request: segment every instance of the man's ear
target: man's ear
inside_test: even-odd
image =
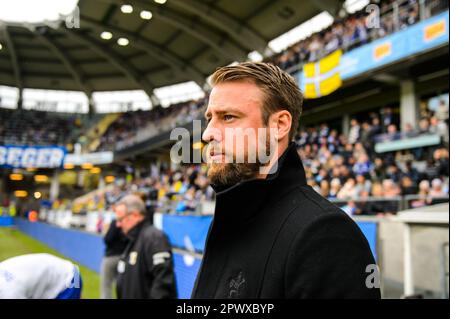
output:
[[[270,117],[271,128],[276,130],[276,138],[279,142],[280,141],[289,136],[289,133],[291,129],[292,123],[292,117],[290,113],[286,110],[282,110],[272,114]]]

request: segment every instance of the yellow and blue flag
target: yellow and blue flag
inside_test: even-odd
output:
[[[305,64],[303,69],[304,77],[304,95],[306,99],[313,99],[328,95],[342,86],[342,80],[340,74],[340,67],[339,69],[342,54],[342,50],[337,50],[317,62]]]

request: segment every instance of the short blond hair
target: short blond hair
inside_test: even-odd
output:
[[[211,86],[213,87],[218,84],[226,82],[230,82],[249,81],[255,84],[262,90],[265,95],[265,100],[263,101],[262,112],[263,121],[266,125],[271,114],[281,110],[286,110],[291,114],[292,118],[291,129],[289,133],[290,140],[293,139],[298,129],[300,116],[301,116],[303,101],[303,95],[297,83],[293,77],[273,64],[258,62],[245,62],[235,65],[227,66],[217,69],[211,77]]]

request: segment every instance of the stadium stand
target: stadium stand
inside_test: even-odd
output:
[[[35,145],[58,145],[65,146],[71,142],[74,143],[79,134],[84,128],[83,121],[80,116],[71,114],[63,115],[56,113],[49,112],[28,110],[19,111],[4,109],[0,108],[0,114],[2,121],[0,124],[0,144]]]
[[[439,0],[426,1],[424,8],[420,12],[418,0],[405,0],[401,1],[389,0],[372,2],[380,6],[380,10],[375,12],[370,10],[370,4],[365,8],[342,19],[337,19],[330,27],[311,36],[291,46],[287,49],[268,60],[276,65],[292,74],[298,72],[304,63],[314,62],[338,49],[341,49],[346,52],[358,47],[396,32],[416,23],[422,19],[426,19],[448,9],[448,2]],[[376,23],[377,28],[371,28],[367,22]],[[376,22],[374,19],[375,13],[379,13],[379,18]]]
[[[409,197],[413,208],[448,197],[449,188],[448,153],[448,141],[442,136],[441,142],[437,145],[409,149],[402,152],[389,152],[385,154],[377,154],[375,150],[376,142],[386,138],[382,132],[397,124],[380,125],[380,114],[373,113],[371,122],[360,123],[354,119],[348,136],[324,123],[317,127],[308,127],[301,130],[295,140],[298,146],[298,151],[304,163],[309,184],[318,192],[346,209],[351,200],[359,203],[349,213],[363,215],[385,213],[396,213],[403,205],[401,196],[413,195],[417,198]],[[97,197],[96,200],[106,202],[106,206],[111,205],[118,198],[130,192],[137,192],[153,202],[158,212],[195,213],[202,213],[201,202],[214,199],[205,174],[205,167],[197,164],[175,170],[154,167],[153,170],[140,172],[145,177],[132,181],[123,180],[123,185],[115,187],[102,195],[103,199]],[[439,126],[448,128],[444,118],[449,117],[442,112],[440,121],[433,120],[434,124],[413,135],[426,135],[437,132]],[[372,203],[370,207],[364,202],[365,198],[371,198]],[[431,112],[427,116],[436,117],[435,113]],[[427,121],[426,117],[420,121]],[[387,201],[386,198],[395,198]]]
[[[121,150],[136,143],[136,136],[141,132],[145,132],[145,138],[150,138],[162,133],[169,131],[175,127],[189,123],[203,115],[200,110],[204,110],[205,99],[195,101],[191,101],[172,105],[167,108],[159,107],[150,111],[137,111],[124,113],[114,122],[110,125],[105,133],[101,138],[101,143],[98,150]]]
[[[390,152],[383,154],[376,153],[375,148],[377,142],[381,140],[407,139],[413,136],[423,136],[438,132],[438,127],[442,127],[442,131],[448,130],[448,124],[443,120],[439,121],[432,115],[434,125],[425,127],[418,132],[412,132],[406,137],[395,132],[396,124],[379,125],[380,119],[376,114],[372,114],[372,124],[368,122],[361,123],[354,119],[348,136],[344,135],[336,130],[331,130],[325,123],[318,127],[307,128],[299,133],[296,140],[299,147],[299,152],[304,162],[309,184],[318,192],[327,197],[336,201],[351,198],[359,201],[364,206],[366,198],[392,198],[408,195],[421,195],[415,206],[420,205],[420,199],[424,205],[424,196],[429,203],[433,200],[429,197],[448,197],[449,177],[448,166],[449,162],[448,145],[448,133],[442,135],[440,144],[428,147],[411,148],[402,152]],[[368,207],[346,207],[353,214],[395,213],[401,206],[391,208],[387,202],[387,208],[382,205]],[[378,134],[387,130],[392,132],[384,134]],[[430,189],[430,182],[437,188]],[[420,189],[412,185],[424,185]],[[428,121],[426,117],[420,121]]]

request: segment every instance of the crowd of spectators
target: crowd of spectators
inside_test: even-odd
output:
[[[386,127],[386,132],[375,137],[375,142],[387,142],[399,140],[405,138],[411,138],[426,134],[434,134],[440,137],[444,145],[448,148],[449,142],[449,126],[448,119],[449,121],[448,107],[444,100],[440,100],[439,105],[437,106],[435,111],[429,111],[422,115],[422,116],[416,129],[411,123],[407,123],[403,129],[404,130],[399,130],[398,126],[393,123],[389,123]],[[421,154],[420,150],[416,150],[416,158],[421,158]]]
[[[86,206],[80,210],[94,207],[97,209],[107,208],[111,206],[124,196],[131,193],[139,195],[145,202],[149,211],[156,211],[166,213],[204,213],[199,211],[200,203],[211,201],[214,199],[214,192],[210,186],[209,181],[206,175],[206,165],[186,165],[174,170],[164,166],[158,167],[154,164],[149,172],[141,172],[139,177],[134,177],[134,172],[132,167],[127,167],[128,173],[125,177],[119,179],[111,186],[106,188],[104,192],[96,190],[82,206]]]
[[[414,148],[395,152],[389,152],[380,154],[375,152],[374,148],[380,136],[385,136],[397,131],[398,123],[396,118],[391,109],[385,108],[381,114],[372,113],[370,120],[361,123],[355,119],[351,119],[351,127],[347,136],[331,128],[327,124],[323,124],[318,127],[310,127],[303,130],[297,135],[296,140],[298,151],[304,163],[308,184],[325,197],[343,204],[346,211],[352,214],[387,213],[394,213],[399,209],[398,200],[399,196],[421,195],[408,203],[412,208],[431,203],[433,198],[448,197],[449,187],[448,116],[448,106],[445,114],[442,109],[438,112],[429,112],[428,117],[422,118],[421,123],[428,123],[427,127],[421,125],[419,130],[413,135],[435,133],[439,134],[439,126],[444,133],[446,127],[446,135],[441,135],[441,145]],[[383,199],[382,201],[366,201],[368,197]],[[390,204],[388,199],[393,199]]]
[[[346,15],[345,17],[336,19],[331,26],[291,46],[268,60],[291,73],[297,72],[303,63],[314,62],[338,49],[342,49],[345,52],[408,27],[420,21],[420,9],[418,0],[382,0],[380,1],[371,1],[371,5],[375,4],[379,10],[366,10],[367,7],[355,13]],[[424,19],[436,14],[448,7],[448,1],[438,0],[425,1],[426,8],[422,12]]]
[[[351,126],[347,134],[332,128],[328,124],[300,129],[295,140],[305,168],[308,184],[322,195],[335,202],[350,214],[396,213],[400,208],[400,199],[409,196],[407,207],[417,207],[433,203],[448,197],[449,187],[449,168],[448,133],[446,138],[442,137],[442,143],[438,145],[380,154],[375,152],[375,145],[380,138],[398,127],[399,117],[391,108],[386,107],[375,113],[371,113],[369,119],[365,121],[351,120]],[[215,199],[207,178],[205,165],[180,166],[175,172],[167,168],[157,168],[156,166],[136,179],[132,179],[133,167],[128,168],[130,178],[115,185],[113,189],[105,194],[106,205],[110,205],[123,195],[129,193],[139,193],[156,209],[164,212],[189,213],[195,212],[200,213],[199,204]],[[434,111],[429,110],[422,115],[421,123],[427,122],[428,126],[422,124],[416,134],[426,134],[439,132],[438,127],[448,127],[448,107],[439,107]]]
[[[17,145],[51,145],[66,146],[71,140],[76,138],[74,131],[82,129],[83,123],[79,115],[63,115],[59,113],[28,110],[13,110],[0,108],[0,145],[10,144]]]
[[[175,127],[189,123],[198,118],[201,114],[205,102],[204,98],[199,100],[174,104],[167,108],[159,107],[153,109],[149,111],[140,111],[127,112],[121,115],[108,129],[105,134],[101,137],[100,150],[116,150],[134,144],[138,135],[144,133],[145,138],[150,138],[159,134],[169,131]]]

